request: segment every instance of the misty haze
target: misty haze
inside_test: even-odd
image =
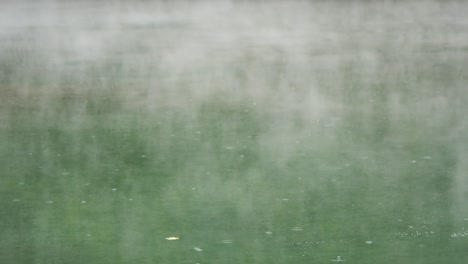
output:
[[[0,4],[0,263],[24,264],[213,263],[401,263],[448,264],[468,263],[468,1],[169,1],[4,1]]]

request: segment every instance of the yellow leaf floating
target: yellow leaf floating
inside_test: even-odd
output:
[[[164,238],[167,240],[179,240],[179,237],[166,237],[168,238]]]

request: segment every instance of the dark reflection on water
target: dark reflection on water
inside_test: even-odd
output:
[[[461,263],[468,261],[466,246],[468,235],[467,179],[466,92],[466,49],[461,46],[468,37],[462,26],[467,22],[462,13],[465,3],[371,3],[360,1],[353,3],[165,3],[89,3],[5,4],[0,32],[0,171],[2,178],[0,197],[0,263],[322,263],[342,261],[357,263]]]

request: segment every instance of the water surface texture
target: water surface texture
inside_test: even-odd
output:
[[[0,263],[34,264],[203,263],[434,263],[468,263],[468,2],[457,1],[212,1],[1,1],[0,14]]]

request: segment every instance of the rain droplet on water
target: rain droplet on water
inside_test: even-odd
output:
[[[332,259],[331,261],[335,261],[339,262],[340,261],[345,261],[340,257],[342,256],[337,256],[336,259]]]

